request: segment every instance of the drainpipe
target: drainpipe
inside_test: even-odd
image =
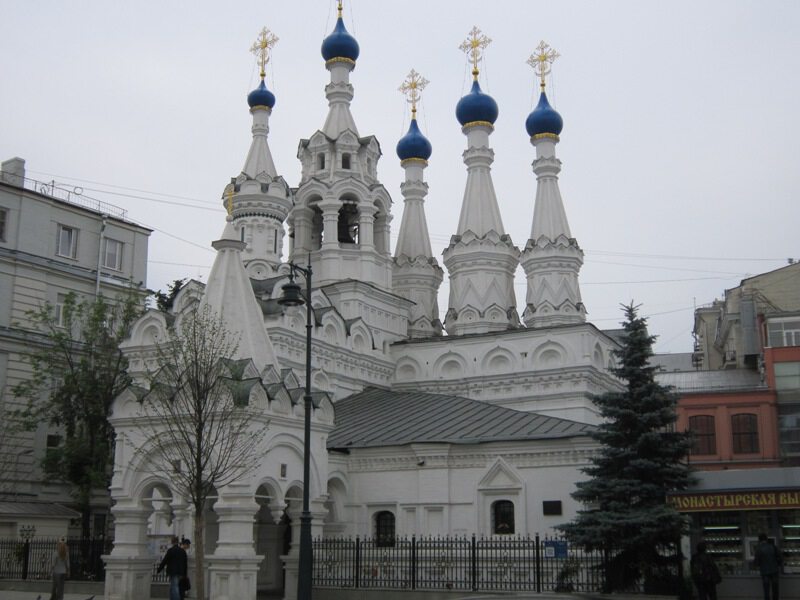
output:
[[[99,238],[98,254],[97,263],[96,279],[95,298],[99,297],[100,293],[100,285],[101,271],[103,248],[104,234],[107,222],[108,216],[107,214],[101,214],[102,219]]]

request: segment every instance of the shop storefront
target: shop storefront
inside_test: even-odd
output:
[[[783,557],[783,569],[782,586],[789,598],[800,589],[800,468],[774,468],[698,472],[698,485],[690,492],[670,495],[670,502],[681,512],[691,517],[691,528],[686,550],[695,548],[698,542],[705,541],[723,576],[723,585],[732,592],[722,597],[738,597],[734,592],[752,587],[744,584],[746,579],[757,580],[759,571],[753,564],[754,552],[760,533],[764,533],[776,543]]]

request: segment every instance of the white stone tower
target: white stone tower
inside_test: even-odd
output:
[[[325,88],[330,110],[323,128],[299,144],[298,157],[302,164],[301,181],[295,193],[295,206],[289,218],[290,236],[290,260],[304,264],[310,256],[316,284],[322,286],[347,279],[358,280],[388,292],[391,288],[392,260],[390,249],[391,197],[377,179],[376,166],[381,154],[380,147],[374,136],[360,137],[350,110],[354,90],[348,79],[359,55],[358,42],[345,30],[340,2],[335,30],[323,41],[321,50],[331,81]]]
[[[545,93],[545,77],[558,54],[542,42],[528,61],[541,77],[541,91],[539,103],[526,119],[526,129],[537,154],[532,166],[538,180],[531,234],[522,253],[521,262],[527,277],[526,307],[522,318],[528,327],[540,327],[585,322],[585,308],[581,300],[578,275],[583,262],[583,253],[576,240],[572,237],[558,186],[558,176],[562,163],[554,154],[563,125],[562,117],[550,105]]]
[[[408,133],[397,143],[397,153],[405,172],[405,180],[401,185],[404,202],[404,209],[395,253],[392,284],[394,292],[414,302],[409,318],[408,335],[413,338],[428,337],[442,334],[442,326],[439,320],[437,294],[443,278],[443,271],[433,256],[424,208],[424,202],[429,187],[422,176],[432,152],[432,145],[421,132],[417,123],[416,114],[419,92],[429,83],[413,69],[399,90],[408,96],[411,107],[411,121]]]
[[[519,323],[513,286],[514,274],[519,262],[519,251],[504,230],[491,175],[494,152],[489,146],[489,137],[498,114],[497,104],[491,96],[482,93],[478,80],[478,65],[482,51],[491,41],[474,27],[467,41],[460,47],[470,54],[473,65],[473,82],[471,91],[458,102],[456,115],[467,138],[468,147],[463,156],[467,169],[467,179],[458,228],[442,256],[450,276],[449,306],[445,321],[445,328],[450,335],[499,331],[517,327]]]
[[[232,180],[225,190],[223,201],[233,220],[233,225],[241,241],[247,244],[242,253],[248,276],[261,279],[274,275],[281,262],[284,232],[283,223],[286,219],[292,206],[291,190],[282,177],[278,177],[268,144],[269,120],[276,98],[266,87],[264,80],[270,50],[278,38],[264,28],[251,49],[260,60],[260,85],[248,95],[248,102],[253,119],[252,131],[253,139],[241,174]]]

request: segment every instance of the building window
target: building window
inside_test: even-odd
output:
[[[394,546],[395,542],[395,517],[393,513],[389,511],[380,511],[375,516],[375,545],[381,547],[385,547]]]
[[[782,362],[774,364],[775,384],[776,390],[780,392],[800,389],[800,362]]]
[[[498,500],[492,504],[492,532],[495,534],[515,534],[514,511],[514,504],[509,500]]]
[[[800,318],[795,317],[791,318],[770,319],[767,324],[768,338],[768,342],[770,347],[800,346]]]
[[[56,300],[54,311],[54,321],[56,326],[60,327],[64,327],[65,321],[65,312],[66,294],[58,294]]]
[[[317,158],[318,168],[319,169],[324,169],[325,167],[325,155],[323,154],[319,154]]]
[[[346,153],[342,154],[342,169],[346,169],[347,170],[351,169],[351,156],[349,153]]]
[[[779,403],[778,408],[780,449],[783,456],[793,458],[800,457],[800,403],[785,404]]]
[[[0,209],[0,242],[5,242],[6,240],[7,219],[8,211],[4,209]]]
[[[716,454],[715,429],[715,420],[713,416],[707,415],[698,415],[689,418],[689,429],[692,434],[693,444],[690,454],[697,455],[711,455]]]
[[[77,254],[77,244],[78,230],[74,228],[62,225],[58,225],[57,255],[70,258],[75,258]]]
[[[122,250],[123,246],[122,242],[109,238],[105,238],[105,250],[103,254],[103,267],[115,270],[120,270],[122,262]]]
[[[757,415],[753,414],[736,414],[731,416],[731,421],[733,448],[733,452],[738,454],[745,453],[757,453],[759,449],[758,430]]]

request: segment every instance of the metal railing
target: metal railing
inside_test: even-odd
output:
[[[586,551],[561,539],[513,536],[483,538],[473,537],[411,537],[395,537],[390,541],[365,538],[332,538],[315,540],[313,546],[313,585],[317,587],[338,588],[366,588],[428,590],[562,592],[600,592],[605,590],[608,562],[601,551]],[[666,587],[677,586],[680,578],[678,557],[666,557],[665,563],[657,574],[652,570],[648,575],[651,583],[654,578],[667,582]],[[630,592],[642,592],[652,585],[641,579]]]
[[[61,184],[53,180],[45,182],[8,173],[2,173],[2,181],[79,206],[116,217],[123,220],[127,220],[127,210],[117,206],[86,195],[83,188],[79,186],[72,186],[68,184]]]
[[[50,579],[52,575],[52,567],[58,541],[58,538],[35,538],[27,540],[16,538],[0,538],[0,579],[12,579],[33,580]],[[105,570],[101,555],[110,553],[112,542],[104,538],[90,539],[70,538],[66,540],[70,562],[70,580],[93,581],[103,581],[105,576]]]

